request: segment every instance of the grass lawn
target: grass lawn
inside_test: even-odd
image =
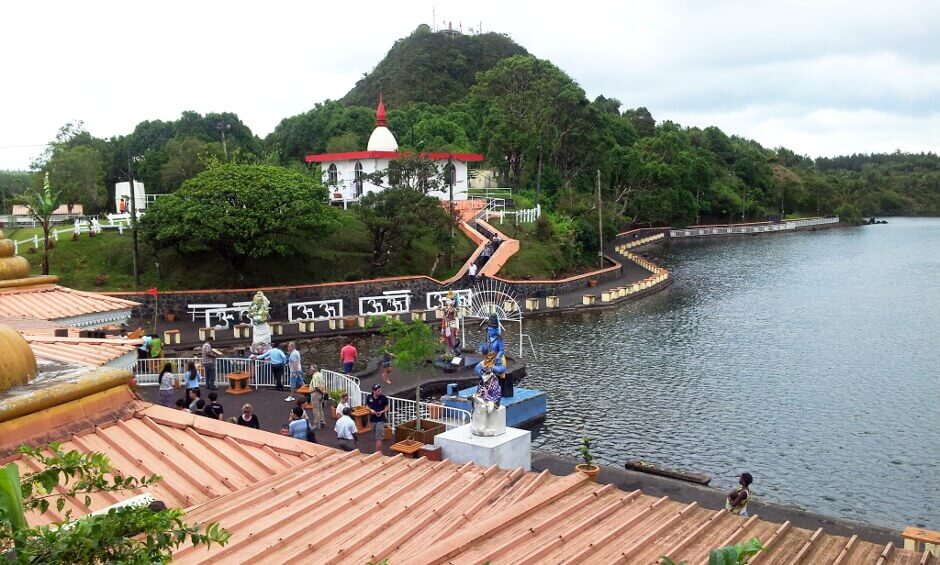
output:
[[[590,270],[593,266],[585,263],[583,258],[573,261],[555,245],[551,242],[541,242],[535,236],[536,223],[514,225],[508,222],[501,225],[497,223],[492,224],[509,237],[520,241],[520,250],[510,258],[500,271],[500,275],[510,279],[545,279],[562,278]]]
[[[250,262],[242,274],[236,272],[223,260],[209,252],[184,258],[171,249],[154,251],[142,237],[139,242],[141,288],[155,287],[165,290],[232,288],[252,286],[283,285],[370,279],[371,241],[365,228],[351,212],[342,211],[341,228],[320,241],[294,241],[295,251],[287,257],[269,258]],[[50,253],[50,272],[59,276],[63,285],[83,290],[133,290],[133,282],[130,231],[120,235],[113,229],[92,238],[83,233],[77,242],[63,234]],[[429,237],[416,241],[412,248],[400,254],[399,258],[378,272],[375,276],[412,275],[429,275],[439,279],[447,278],[459,269],[474,249],[472,242],[458,230],[454,266],[450,266],[446,252]],[[19,253],[30,261],[34,273],[38,274],[42,258],[41,249],[31,253],[24,244]],[[7,237],[17,240],[32,238],[35,228],[7,231]],[[104,274],[106,279],[104,286],[95,286],[98,274]]]

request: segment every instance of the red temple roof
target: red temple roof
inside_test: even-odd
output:
[[[413,156],[414,152],[382,151],[356,151],[352,152],[330,153],[311,155],[307,155],[304,160],[308,163],[317,163],[341,161],[365,159],[396,159],[396,158]],[[419,155],[430,160],[445,160],[450,158],[456,161],[469,162],[482,162],[484,158],[483,154],[467,153],[427,152]]]

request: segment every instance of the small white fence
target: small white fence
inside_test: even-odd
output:
[[[797,220],[790,220],[774,224],[711,226],[670,230],[670,237],[674,238],[691,237],[718,235],[769,233],[792,230],[799,228],[838,223],[839,217],[830,218],[813,218]]]
[[[516,226],[522,223],[534,223],[541,215],[541,209],[539,204],[536,207],[528,209],[511,211],[502,211],[498,212],[501,226],[503,224],[506,217],[510,217]]]
[[[389,412],[387,416],[389,424],[397,426],[416,417],[444,424],[449,429],[470,423],[471,412],[465,410],[391,396],[389,396]],[[244,358],[217,358],[215,385],[221,387],[228,387],[228,374],[248,372],[249,376],[248,384],[252,387],[274,387],[274,381],[269,361]],[[182,379],[189,363],[194,363],[200,373],[200,384],[205,386],[205,373],[202,369],[202,362],[200,358],[190,357],[176,357],[172,358],[138,359],[135,373],[136,382],[141,386],[157,386],[160,372],[168,362],[176,378]],[[327,390],[344,390],[348,395],[352,407],[363,405],[369,393],[361,390],[358,378],[329,370],[321,370]],[[286,367],[282,385],[289,386],[289,376]]]
[[[76,220],[72,226],[67,228],[55,228],[50,230],[49,235],[50,241],[59,242],[61,234],[67,236],[85,233],[91,233],[100,234],[103,230],[110,229],[117,229],[122,236],[125,229],[129,229],[130,225],[130,218],[129,214],[119,215],[108,215],[108,221],[103,223],[97,219],[87,220]],[[37,234],[29,238],[22,240],[14,240],[14,254],[19,254],[19,246],[24,245],[38,250],[43,244],[44,238]]]

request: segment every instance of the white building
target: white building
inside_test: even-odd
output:
[[[399,151],[397,141],[387,126],[386,111],[380,95],[376,116],[376,127],[372,133],[365,151],[308,155],[304,158],[307,163],[320,163],[324,181],[330,189],[330,198],[332,202],[354,201],[366,194],[383,190],[388,184],[387,176],[383,177],[383,186],[377,185],[366,180],[365,176],[378,171],[387,170],[391,161],[401,157],[413,154]],[[467,190],[469,186],[468,163],[484,161],[482,154],[431,152],[420,155],[435,161],[445,180],[449,178],[446,172],[450,169],[453,182],[453,200],[466,200],[469,196]],[[427,193],[443,200],[449,200],[451,192],[446,183],[440,189]]]
[[[125,181],[115,183],[115,213],[130,213],[130,183]],[[136,201],[135,206],[137,212],[139,213],[146,209],[147,201],[144,183],[136,180],[134,182],[134,196]]]

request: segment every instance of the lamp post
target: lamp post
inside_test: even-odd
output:
[[[450,254],[449,268],[453,268],[453,260],[455,244],[455,229],[454,202],[453,187],[455,179],[455,171],[452,162],[452,155],[448,155],[448,163],[445,170],[445,176],[449,189],[450,218],[451,228]]]
[[[225,132],[231,129],[231,125],[223,121],[216,122],[216,127],[219,131],[221,135],[223,146],[223,150],[226,162],[228,160]]]
[[[135,189],[132,166],[134,161],[139,161],[140,156],[128,156],[128,177],[130,193],[130,220],[132,236],[132,253],[133,271],[135,283],[135,290],[140,284],[140,278],[138,258],[138,241],[137,218]]]

